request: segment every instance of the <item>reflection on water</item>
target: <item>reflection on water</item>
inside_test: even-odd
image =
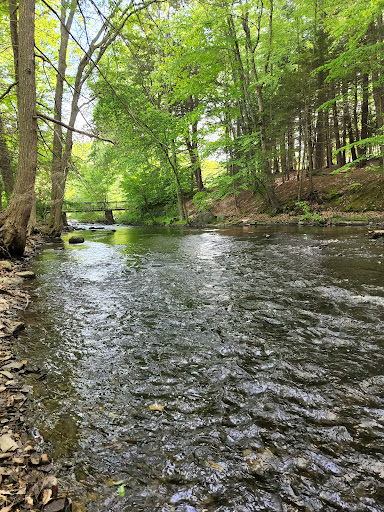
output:
[[[60,474],[74,495],[86,501],[88,512],[117,511],[212,512],[345,510],[350,511],[383,511],[384,444],[383,351],[384,302],[383,249],[366,238],[365,230],[285,227],[279,229],[255,228],[193,232],[162,228],[122,228],[82,233],[86,240],[82,249],[68,244],[48,246],[33,264],[39,278],[30,285],[38,297],[27,310],[25,321],[30,325],[18,344],[20,354],[49,374],[45,381],[34,382],[36,405],[29,419],[52,449]],[[112,481],[125,482],[125,497],[118,496]]]

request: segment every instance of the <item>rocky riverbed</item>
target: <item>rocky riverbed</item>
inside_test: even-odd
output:
[[[22,511],[67,512],[73,510],[69,498],[59,495],[58,483],[53,473],[53,467],[49,456],[41,451],[32,431],[25,426],[26,403],[29,398],[30,388],[25,382],[25,374],[33,374],[37,380],[46,378],[39,368],[31,367],[26,360],[18,360],[15,355],[14,347],[15,339],[24,326],[19,320],[19,313],[27,308],[30,299],[28,294],[23,288],[24,280],[34,278],[34,273],[25,269],[29,261],[44,241],[39,235],[29,240],[24,259],[18,260],[0,260],[0,408],[1,412],[0,427],[0,512]]]

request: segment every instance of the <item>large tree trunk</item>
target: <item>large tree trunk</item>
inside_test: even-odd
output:
[[[18,84],[19,80],[19,48],[18,25],[18,19],[17,15],[18,5],[15,0],[9,0],[8,5],[9,5],[10,27],[10,31],[14,62],[14,70],[15,80]]]
[[[0,170],[4,186],[4,188],[7,199],[11,196],[13,190],[14,182],[11,165],[11,160],[6,140],[3,121],[1,111],[0,114]]]
[[[19,9],[19,50],[18,54],[19,68],[18,109],[19,137],[19,158],[15,186],[9,204],[0,219],[2,226],[0,230],[1,242],[1,248],[6,255],[22,255],[25,248],[28,223],[33,205],[35,180],[37,164],[37,126],[36,103],[35,67],[34,44],[35,10],[35,0],[22,0]]]

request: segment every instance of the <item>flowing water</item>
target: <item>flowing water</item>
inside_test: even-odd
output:
[[[32,375],[35,404],[29,415],[31,431],[56,460],[58,474],[73,496],[86,504],[87,512],[158,512],[334,511],[384,511],[384,246],[367,239],[366,228],[249,228],[190,231],[162,228],[124,228],[84,231],[85,245],[73,246],[66,243],[47,246],[31,267],[39,276],[28,288],[36,296],[25,315],[27,329],[18,341],[19,353],[48,375],[43,381]]]

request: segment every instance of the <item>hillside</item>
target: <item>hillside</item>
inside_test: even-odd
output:
[[[332,174],[332,170],[324,169],[317,175],[313,176],[313,184],[314,192],[312,201],[308,201],[309,179],[305,178],[303,182],[302,200],[306,202],[306,206],[297,205],[299,184],[295,175],[291,175],[289,180],[283,183],[280,176],[276,181],[276,192],[282,207],[282,213],[272,216],[267,212],[264,199],[248,190],[241,190],[237,196],[230,194],[224,199],[219,200],[214,198],[214,191],[210,192],[211,200],[210,209],[214,215],[224,222],[263,223],[298,223],[307,209],[311,215],[316,214],[320,216],[325,223],[336,224],[348,222],[355,223],[359,222],[366,223],[373,221],[381,222],[384,218],[384,173],[376,171],[369,167],[355,169],[346,173]],[[196,209],[191,200],[188,204],[192,217],[197,214]],[[306,216],[308,221],[314,220],[310,216]]]

